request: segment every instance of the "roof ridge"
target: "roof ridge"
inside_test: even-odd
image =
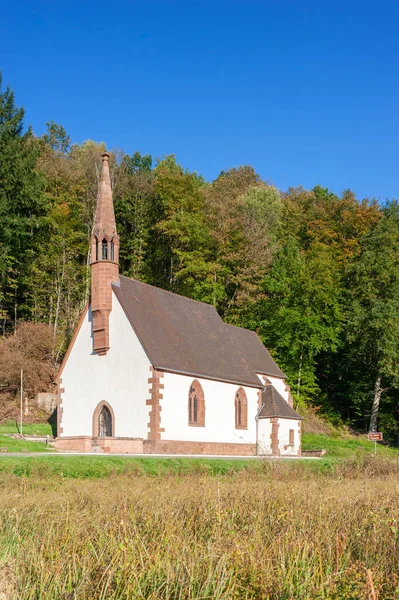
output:
[[[120,277],[140,284],[144,286],[152,288],[170,295],[176,296],[195,303],[207,306],[215,311],[224,324],[226,324],[220,316],[216,309],[213,305],[182,295],[160,287],[149,284],[133,278],[122,275]],[[112,285],[117,285],[113,283]]]
[[[198,301],[126,276],[120,276],[120,286],[114,284],[112,288],[152,365],[162,370],[184,374],[190,374],[220,381],[231,382],[258,388],[262,386],[262,382],[257,373],[267,373],[276,377],[285,377],[265,348],[255,332],[225,323],[214,307],[210,304]]]
[[[243,331],[249,332],[253,334],[259,339],[260,339],[257,333],[253,330],[243,327],[242,327],[229,323],[223,321],[225,325],[230,326],[228,327],[233,327],[236,329]]]

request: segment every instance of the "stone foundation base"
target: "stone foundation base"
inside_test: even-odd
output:
[[[138,438],[106,437],[102,438],[92,438],[92,450],[96,449],[105,453],[135,454],[143,454],[143,440]]]
[[[143,440],[138,438],[107,437],[101,438],[93,438],[89,436],[72,436],[70,437],[58,437],[54,443],[55,450],[80,452],[84,453],[89,452],[94,452],[124,454],[143,454]]]
[[[91,444],[92,438],[89,436],[73,436],[69,437],[57,437],[54,443],[56,450],[64,451],[87,452],[91,452]]]
[[[327,450],[323,449],[318,450],[314,449],[316,450],[302,450],[301,455],[301,456],[306,457],[321,457],[325,455]]]
[[[144,454],[157,454],[194,455],[218,455],[252,456],[256,455],[256,444],[251,444],[225,443],[211,442],[172,441],[166,440],[158,440],[154,441],[148,440],[144,440],[143,444]]]

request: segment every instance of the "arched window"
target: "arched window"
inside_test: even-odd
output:
[[[99,259],[99,243],[97,237],[96,239],[96,261],[100,260]]]
[[[114,241],[111,241],[111,258],[110,256],[111,261],[114,261]]]
[[[102,260],[107,260],[108,258],[108,242],[106,238],[105,237],[102,241]]]
[[[241,386],[237,391],[235,397],[235,429],[247,429],[248,419],[248,412],[247,399],[245,391]]]
[[[204,395],[202,387],[198,380],[194,380],[191,385],[189,390],[188,411],[188,421],[190,426],[205,426],[205,406]]]
[[[111,406],[103,399],[96,407],[93,413],[92,426],[92,437],[115,437],[115,419],[113,410]]]
[[[98,437],[112,437],[112,418],[111,413],[107,406],[104,405],[101,410],[99,414],[98,427]]]

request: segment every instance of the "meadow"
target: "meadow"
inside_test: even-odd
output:
[[[317,462],[281,462],[263,461],[231,464],[222,472],[216,467],[211,472],[206,461],[198,460],[183,468],[162,468],[153,458],[154,473],[145,472],[137,466],[121,471],[114,469],[99,476],[79,478],[47,470],[39,461],[29,473],[0,472],[0,599],[7,600],[177,599],[182,600],[229,599],[372,599],[366,571],[370,569],[379,600],[399,598],[399,489],[397,460],[371,454],[361,458],[340,460],[323,469],[313,467]],[[49,463],[63,457],[43,457]]]

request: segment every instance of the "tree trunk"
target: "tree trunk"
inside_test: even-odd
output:
[[[378,373],[375,384],[375,389],[371,413],[369,430],[370,432],[377,431],[377,425],[379,408],[382,391],[381,384],[381,380],[382,378],[381,373]]]
[[[53,333],[53,350],[52,348],[53,360],[54,360],[56,353],[56,349],[55,349],[58,326],[59,315],[60,311],[61,299],[63,288],[65,272],[65,267],[66,261],[65,250],[64,248],[63,255],[62,268],[61,275],[59,280],[56,284],[56,290],[57,298],[55,316],[54,320]]]
[[[298,375],[297,382],[297,396],[299,399],[300,393],[301,377],[303,361],[303,351],[301,351],[299,361]]]

